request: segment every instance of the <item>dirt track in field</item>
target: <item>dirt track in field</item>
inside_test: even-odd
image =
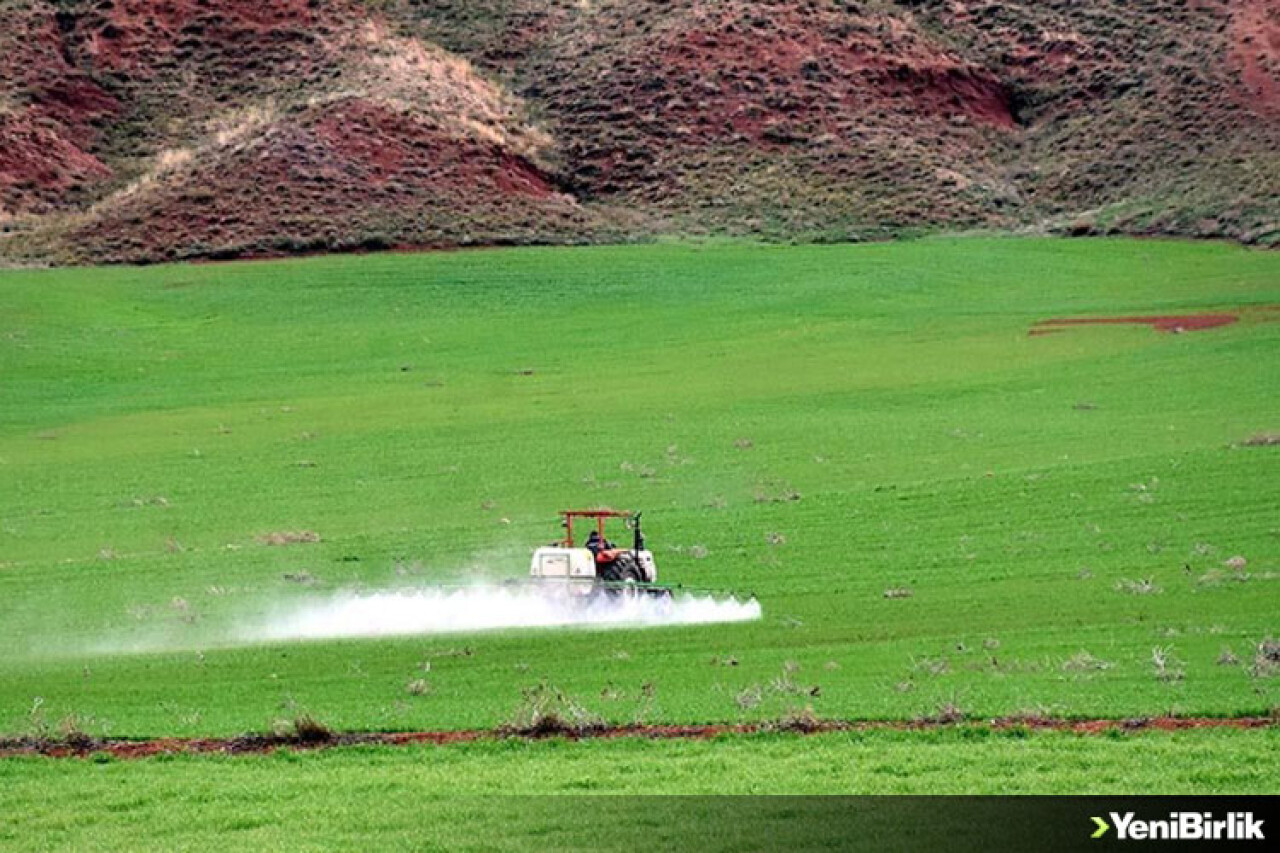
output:
[[[495,729],[386,733],[314,733],[309,736],[252,734],[226,738],[98,739],[87,736],[55,739],[23,738],[0,740],[0,758],[28,755],[67,758],[102,756],[124,759],[180,754],[258,754],[280,749],[312,750],[355,745],[401,746],[427,744],[440,746],[512,738],[531,740],[560,737],[572,740],[628,738],[707,740],[718,736],[776,733],[813,734],[842,732],[929,731],[953,728],[982,729],[996,732],[1018,730],[1067,732],[1084,736],[1110,733],[1165,732],[1207,729],[1261,729],[1280,727],[1280,720],[1270,717],[1172,717],[1072,720],[1068,719],[1011,717],[980,721],[842,721],[820,720],[777,723],[723,723],[676,725],[627,725],[574,728],[554,725],[529,730]]]
[[[1167,333],[1178,333],[1204,330],[1232,324],[1239,320],[1239,315],[1232,313],[1205,313],[1207,314],[1146,316],[1059,318],[1036,322],[1028,333],[1033,336],[1049,334],[1064,331],[1070,327],[1088,325],[1106,325],[1125,324],[1148,325],[1157,331]]]

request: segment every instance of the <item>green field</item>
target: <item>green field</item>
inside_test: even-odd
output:
[[[331,750],[323,753],[97,762],[32,758],[0,762],[6,809],[0,815],[0,844],[6,849],[302,849],[369,848],[517,850],[760,849],[760,813],[780,806],[763,800],[709,804],[707,799],[640,800],[655,791],[672,794],[989,793],[1013,792],[1126,794],[1152,790],[1213,790],[1220,793],[1255,793],[1270,786],[1280,741],[1275,729],[1258,732],[1155,733],[1092,739],[1053,734],[1022,737],[955,731],[782,737],[759,736],[702,742],[506,742],[447,747]],[[783,834],[801,830],[804,804],[784,801]],[[707,809],[723,809],[731,820],[699,813]],[[767,828],[777,850],[779,825]],[[554,796],[513,798],[513,793]]]
[[[505,250],[163,267],[10,271],[0,277],[0,733],[19,735],[73,726],[99,736],[223,735],[264,730],[304,712],[343,731],[483,728],[512,720],[527,688],[545,681],[610,722],[770,721],[801,712],[832,719],[913,719],[935,715],[1108,717],[1268,714],[1280,704],[1280,678],[1257,646],[1280,635],[1280,447],[1245,445],[1280,425],[1280,255],[1224,245],[1100,240],[933,239],[888,245],[795,247],[727,245]],[[556,536],[555,511],[576,504],[642,509],[664,581],[755,592],[765,611],[758,623],[635,630],[554,630],[243,646],[227,644],[228,625],[269,616],[279,604],[349,588],[380,589],[523,575],[531,548]],[[1162,790],[1279,790],[1274,731],[1092,740],[1035,734],[1034,749],[1235,755],[1245,777],[1137,763]],[[82,789],[99,772],[171,775],[205,767],[256,775],[274,758],[145,762],[136,770],[21,760],[0,765],[7,779]],[[1140,326],[1093,326],[1029,337],[1032,323],[1051,317],[1194,313],[1239,310],[1240,323],[1179,336]],[[767,790],[968,790],[966,780],[850,772],[817,781],[782,761]],[[587,761],[647,765],[650,747],[611,743],[529,748],[552,786]],[[531,781],[498,762],[500,747],[473,747],[447,758],[517,791]],[[1019,773],[1017,791],[1107,788],[1096,776]],[[739,760],[751,739],[656,748]],[[305,757],[349,768],[409,760],[377,752]],[[661,774],[662,757],[649,769],[656,791],[705,790],[694,780]],[[958,739],[953,761],[979,768],[999,752]],[[314,531],[320,542],[266,545],[269,533]],[[824,735],[821,748],[841,756],[866,741]],[[910,735],[878,736],[911,767]],[[769,751],[812,751],[815,740],[777,738]],[[419,778],[425,789],[448,787],[444,776]]]

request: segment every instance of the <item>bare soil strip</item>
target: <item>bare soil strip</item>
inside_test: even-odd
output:
[[[1232,324],[1239,320],[1239,315],[1230,313],[1205,313],[1207,314],[1147,316],[1068,318],[1047,319],[1034,324],[1028,334],[1035,336],[1060,332],[1072,326],[1093,325],[1131,324],[1149,325],[1157,331],[1167,333],[1178,333],[1204,330]]]
[[[1018,730],[1067,732],[1080,735],[1153,731],[1168,732],[1203,729],[1261,729],[1280,727],[1280,719],[1272,717],[1167,717],[1116,719],[1066,719],[1035,717],[1011,717],[980,721],[923,720],[909,721],[862,721],[808,720],[759,723],[724,723],[673,725],[570,726],[556,722],[526,729],[509,728],[383,733],[348,733],[309,731],[297,735],[251,734],[227,738],[98,739],[84,734],[55,739],[35,737],[0,739],[0,758],[34,754],[59,758],[102,756],[125,759],[168,754],[258,754],[282,748],[304,750],[360,745],[404,746],[419,744],[445,745],[512,738],[531,740],[559,737],[575,740],[622,738],[675,739],[708,739],[726,735],[746,735],[768,733],[820,734],[837,732],[928,731],[950,728],[985,729],[996,732]]]

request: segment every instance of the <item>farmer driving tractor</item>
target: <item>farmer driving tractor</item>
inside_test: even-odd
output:
[[[614,549],[615,545],[610,541],[603,537],[598,530],[592,530],[589,535],[585,543],[585,547],[591,551],[594,557],[599,558],[601,552]]]

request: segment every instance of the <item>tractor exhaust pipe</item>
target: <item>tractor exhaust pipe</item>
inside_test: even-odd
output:
[[[642,513],[637,512],[632,518],[633,538],[633,548],[634,556],[638,562],[640,552],[645,549],[645,542],[641,527],[641,519]]]

